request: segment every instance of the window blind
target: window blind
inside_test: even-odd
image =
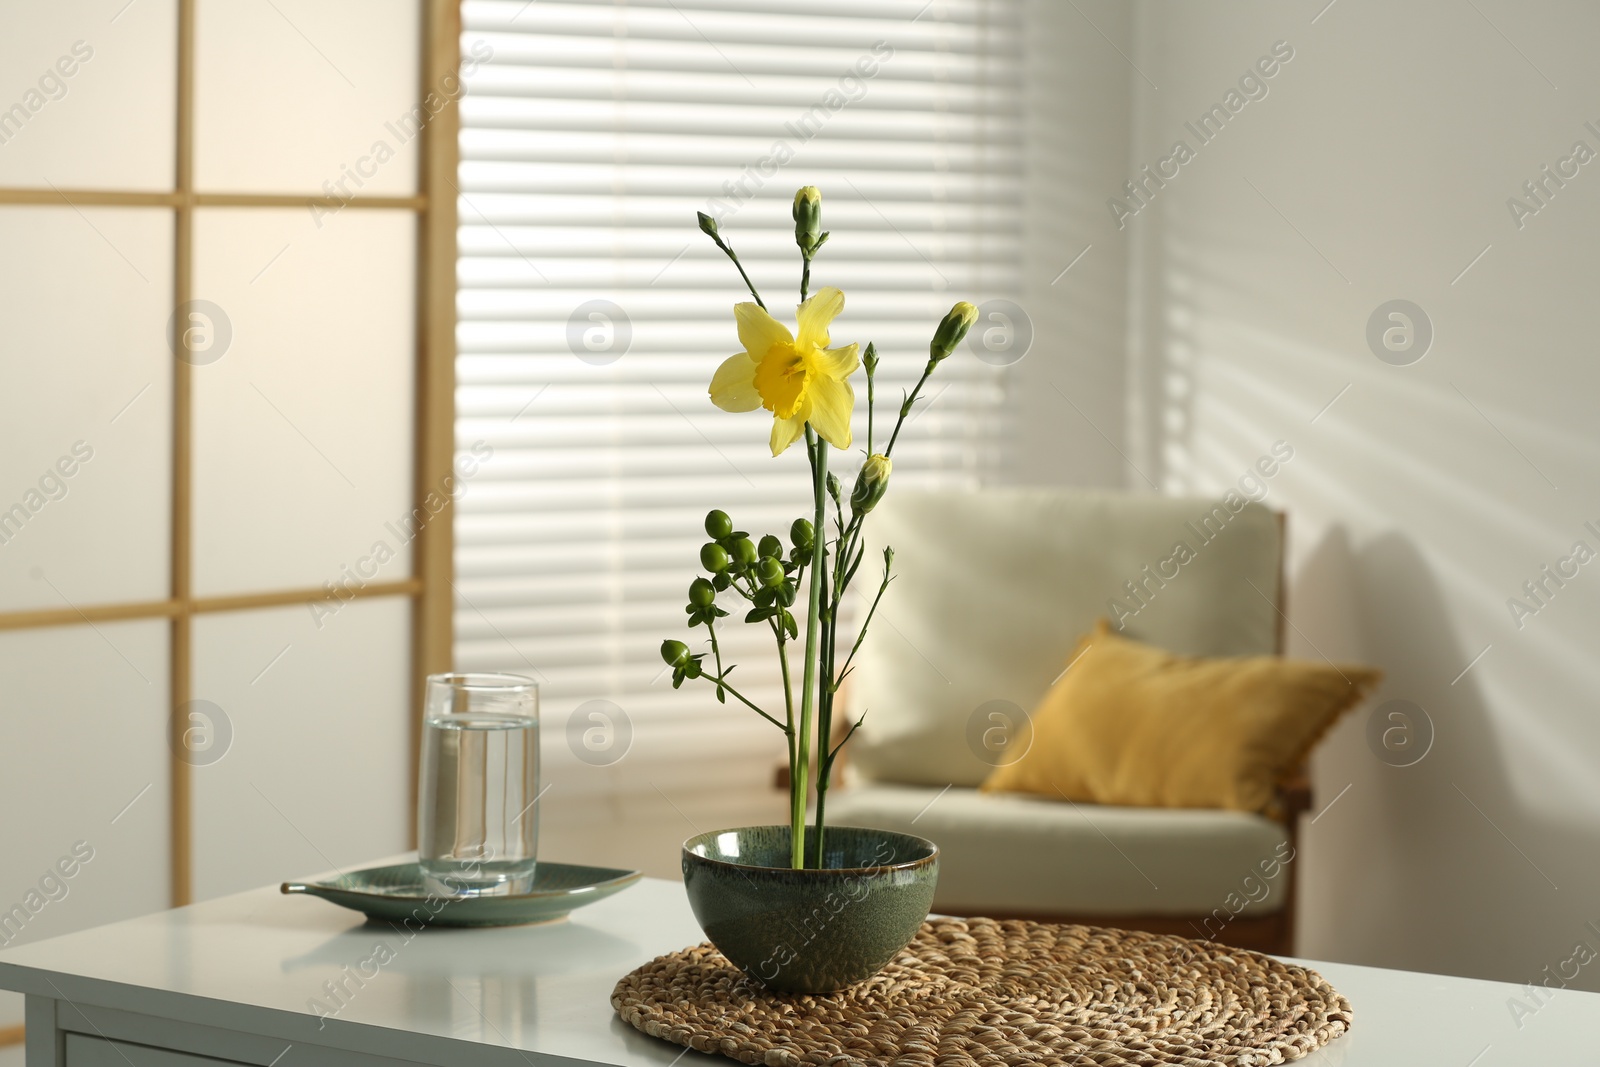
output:
[[[704,630],[687,631],[683,608],[709,508],[722,507],[751,535],[781,533],[810,507],[804,447],[771,458],[768,414],[727,415],[710,405],[706,386],[720,361],[738,349],[731,307],[747,297],[735,270],[695,227],[696,210],[716,216],[771,309],[792,325],[800,271],[789,208],[796,187],[818,185],[831,238],[816,262],[811,283],[847,293],[833,343],[877,342],[879,427],[891,425],[902,393],[922,370],[933,327],[952,302],[1013,296],[1020,257],[1020,0],[590,0],[466,0],[462,50],[483,57],[462,104],[459,216],[458,447],[492,452],[466,484],[456,511],[456,657],[458,669],[505,669],[541,680],[548,778],[567,793],[764,787],[783,748],[779,734],[744,708],[716,703],[707,687],[673,691],[656,649],[665,636],[704,646]],[[941,367],[895,450],[894,488],[979,483],[998,451],[1002,371],[964,350]],[[771,709],[782,707],[770,634],[733,616],[718,633],[744,692]],[[833,459],[847,490],[865,440],[865,387],[858,376],[857,449]]]

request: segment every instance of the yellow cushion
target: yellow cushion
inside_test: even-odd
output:
[[[1116,634],[1104,620],[1079,642],[1067,670],[1032,713],[1032,746],[1017,762],[996,768],[981,786],[984,792],[1016,792],[1113,805],[1266,811],[1274,799],[1274,786],[1295,768],[1342,713],[1357,705],[1382,677],[1378,670],[1264,656],[1220,658],[1180,657]]]

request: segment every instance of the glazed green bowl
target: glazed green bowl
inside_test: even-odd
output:
[[[828,827],[825,836],[825,863],[821,869],[794,870],[790,866],[790,827],[757,825],[696,835],[683,844],[682,862],[686,889],[694,914],[707,937],[729,961],[773,991],[828,994],[873,976],[907,945],[929,913],[938,876],[938,849],[932,842],[916,836],[868,828]]]

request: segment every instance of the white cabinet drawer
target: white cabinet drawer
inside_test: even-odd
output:
[[[237,1061],[217,1059],[148,1046],[104,1039],[76,1033],[67,1033],[65,1044],[65,1067],[240,1067]]]

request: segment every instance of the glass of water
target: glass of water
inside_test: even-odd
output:
[[[486,673],[433,674],[427,678],[418,798],[419,860],[429,890],[443,896],[516,895],[530,892],[534,881],[538,820],[536,804],[539,774],[538,687],[534,681],[517,675]]]

